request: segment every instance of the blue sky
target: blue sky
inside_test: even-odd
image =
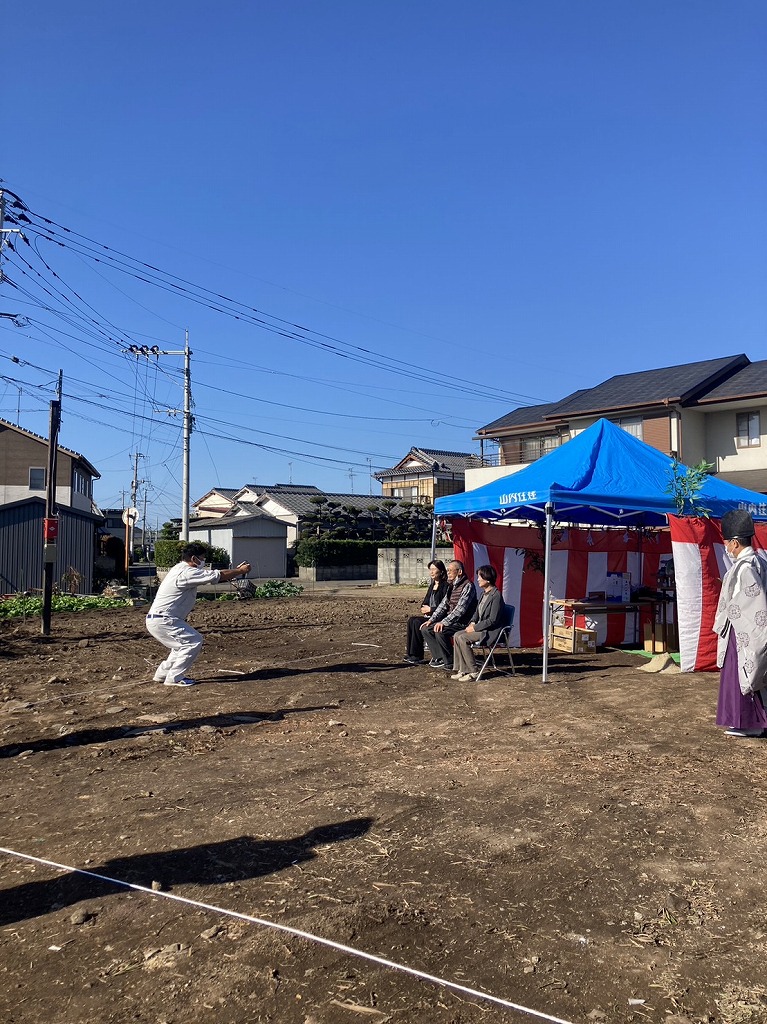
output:
[[[138,359],[123,354],[129,342],[180,350],[189,328],[197,431],[192,436],[191,499],[214,487],[290,480],[367,495],[370,469],[394,464],[413,445],[471,452],[475,430],[520,404],[553,400],[618,373],[737,353],[765,358],[767,212],[765,208],[767,7],[761,2],[566,0],[378,0],[308,0],[206,4],[192,0],[126,4],[13,2],[7,16],[1,178],[40,217],[54,221],[54,241],[36,229],[3,261],[0,312],[21,314],[20,326],[0,318],[0,416],[45,435],[53,371],[64,371],[62,443],[85,454],[103,475],[94,495],[101,506],[121,505],[137,450],[152,521],[181,513],[181,418],[166,411],[181,407],[180,358]],[[302,328],[277,334],[171,291],[137,279],[138,262],[205,289]],[[131,258],[131,274],[92,259],[92,241]],[[356,359],[374,352],[376,367]],[[61,318],[68,301],[78,315]]]

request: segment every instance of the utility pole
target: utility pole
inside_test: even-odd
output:
[[[187,328],[185,332],[184,367],[184,409],[183,432],[183,462],[182,485],[182,519],[181,538],[188,543],[189,537],[190,483],[190,441],[192,426],[191,403],[191,375],[190,364],[189,333]]]
[[[129,567],[133,559],[135,516],[129,516],[129,521],[126,525],[126,577],[129,573]],[[147,482],[143,480],[138,481],[138,459],[144,457],[143,453],[137,452],[134,455],[134,467],[131,488],[131,500],[130,505],[131,509],[136,509],[138,485]]]
[[[127,349],[132,354],[148,356],[173,355],[184,355],[184,379],[182,485],[182,516],[181,539],[189,541],[190,485],[190,440],[193,427],[191,383],[191,352],[189,346],[189,330],[185,329],[185,346],[183,350],[161,350],[156,346],[149,347],[132,345]],[[168,414],[175,415],[179,410],[166,410]]]
[[[146,519],[147,507],[148,488],[145,488],[143,499],[142,535],[142,548],[144,556],[148,561],[149,558],[149,552],[147,523]]]
[[[60,369],[57,390],[57,399],[50,402],[45,518],[43,524],[44,529],[43,544],[43,601],[41,627],[41,634],[47,637],[50,633],[54,565],[57,555],[58,521],[56,499],[56,485],[58,438],[61,416],[61,401],[63,381],[63,375]]]

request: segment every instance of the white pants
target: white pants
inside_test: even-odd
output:
[[[165,675],[167,682],[176,682],[184,677],[201,652],[203,641],[203,636],[183,620],[166,616],[147,616],[146,623],[147,631],[162,644],[170,649],[170,653],[166,659],[157,666],[155,676]]]

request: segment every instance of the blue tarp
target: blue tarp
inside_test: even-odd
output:
[[[460,516],[491,520],[518,519],[544,521],[546,503],[555,505],[554,517],[557,521],[589,525],[662,526],[668,524],[667,516],[679,514],[671,489],[673,460],[605,419],[600,419],[586,430],[524,469],[470,491],[437,499],[434,514],[441,517]],[[710,475],[696,495],[696,502],[716,520],[732,508],[745,507],[756,520],[767,521],[767,496],[724,482]]]

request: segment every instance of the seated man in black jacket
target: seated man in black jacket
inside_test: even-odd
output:
[[[452,670],[453,662],[451,637],[468,625],[477,606],[477,596],[473,582],[466,576],[463,564],[456,559],[448,563],[447,569],[449,586],[447,594],[422,626],[426,642],[433,656],[429,667],[442,668]]]

